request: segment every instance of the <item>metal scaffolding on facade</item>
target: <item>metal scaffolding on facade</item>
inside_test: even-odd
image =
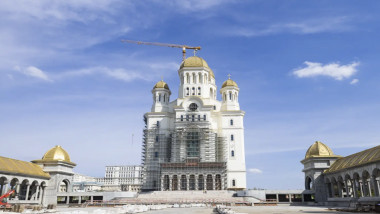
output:
[[[188,119],[178,118],[175,123],[175,130],[160,129],[159,123],[153,127],[149,128],[145,126],[144,133],[142,152],[143,173],[143,191],[154,190],[221,190],[226,189],[226,165],[227,151],[225,138],[218,136],[216,132],[209,128],[211,124],[204,119],[192,120]],[[146,124],[146,119],[144,118]]]

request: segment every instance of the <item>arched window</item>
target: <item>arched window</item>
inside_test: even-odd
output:
[[[198,87],[198,95],[201,95],[201,89],[202,88]]]
[[[192,95],[195,95],[195,87],[192,87]]]
[[[159,141],[159,137],[160,136],[156,135],[156,139],[155,139],[157,143]]]
[[[234,150],[231,150],[231,157],[234,157]]]
[[[232,181],[232,186],[236,186],[236,180],[234,178]]]
[[[204,83],[207,83],[207,76],[208,75],[204,74]]]
[[[203,76],[200,72],[198,75],[199,79],[198,83],[199,81],[199,83],[203,83],[202,78],[203,80],[202,76]]]
[[[160,122],[158,120],[156,124],[158,128],[159,126],[160,128]]]
[[[186,90],[186,95],[189,95],[189,87],[187,87]]]
[[[195,115],[192,115],[192,121],[193,123],[195,119]]]
[[[179,120],[183,121],[183,115],[180,116],[181,119]]]
[[[161,94],[159,94],[159,103],[161,100]]]
[[[203,120],[206,121],[206,113],[203,117]]]
[[[166,94],[164,94],[163,101],[164,102],[166,102]]]
[[[224,92],[224,101],[228,100],[227,99],[227,96]]]
[[[189,83],[190,83],[190,78],[189,73],[186,73],[186,82]]]
[[[189,115],[186,115],[186,121],[189,121]]]
[[[230,124],[232,127],[233,123],[233,119],[230,120]]]
[[[235,135],[231,134],[231,141],[234,141],[234,136]]]
[[[201,119],[201,116],[199,114],[198,116],[198,121],[202,120]]]
[[[193,78],[193,83],[196,83],[196,74],[194,72],[192,76]]]
[[[232,100],[232,94],[233,93],[229,92],[229,99]]]
[[[155,152],[154,155],[155,158],[158,158],[158,152]]]

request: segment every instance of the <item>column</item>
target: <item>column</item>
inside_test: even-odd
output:
[[[81,200],[82,196],[79,196],[78,200],[78,204],[81,204]]]
[[[370,177],[367,181],[368,186],[367,184],[368,188],[366,189],[368,190],[368,194],[371,198],[373,196],[372,193],[371,188],[372,190],[371,186],[372,188],[372,177]]]
[[[169,190],[172,191],[172,176],[169,176]]]
[[[189,188],[189,175],[186,175],[186,189],[188,192]]]
[[[3,184],[3,190],[2,195],[3,195],[8,192],[8,183],[6,180]]]
[[[69,204],[70,198],[68,195],[66,198],[66,204]]]
[[[276,201],[278,204],[279,200],[279,196],[280,195],[276,194]]]
[[[353,179],[351,181],[353,188],[352,186],[353,190],[353,197],[355,198],[359,197],[357,195],[357,190],[356,181],[357,180]]]
[[[212,190],[215,190],[215,176],[213,173],[212,178]]]
[[[28,200],[29,197],[30,185],[29,183],[25,184],[27,185],[26,195],[25,196],[25,200]]]
[[[90,202],[93,203],[93,196],[90,196]]]
[[[346,195],[347,197],[351,197],[350,194],[350,188],[348,186],[347,180],[345,180],[344,183],[346,191]]]
[[[162,174],[161,176],[161,180],[160,178],[161,185],[161,189],[159,190],[163,191],[164,189],[164,180]]]
[[[225,180],[222,176],[221,178],[221,189],[224,190],[225,188]]]
[[[301,194],[301,198],[302,202],[305,202],[304,198],[304,194]]]
[[[40,198],[38,197],[39,191],[39,187],[41,186],[36,186],[35,199],[33,200],[37,200]]]
[[[206,180],[206,176],[208,175],[204,176],[203,177],[204,183],[203,188],[204,186],[204,190],[207,190]]]
[[[291,198],[292,194],[288,194],[290,204],[292,201],[292,196]]]
[[[193,176],[195,176],[195,190],[199,190],[198,181],[199,178],[197,174]]]
[[[39,204],[43,204],[44,202],[45,188],[44,186],[41,186],[41,190],[40,195],[41,195],[39,199]]]
[[[361,193],[361,197],[364,197],[363,184],[363,183],[359,181],[360,191]]]
[[[16,186],[15,190],[16,188],[16,194],[15,199],[18,200],[19,200],[20,184],[18,183],[17,182]]]
[[[377,195],[375,196],[380,196],[380,181],[375,178],[375,184],[377,185],[375,185],[377,188]]]
[[[341,199],[343,196],[342,191],[343,193],[343,189],[340,181],[337,182],[338,186],[338,194]]]

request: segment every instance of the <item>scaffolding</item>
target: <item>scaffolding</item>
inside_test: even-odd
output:
[[[183,117],[176,119],[175,128],[171,130],[166,129],[162,129],[158,123],[152,127],[145,126],[143,137],[142,155],[143,173],[143,191],[164,190],[219,190],[226,189],[226,164],[227,158],[226,139],[218,135],[214,130],[210,129],[210,123],[204,119],[198,117],[198,120],[194,120],[194,116],[190,115],[184,121]],[[146,125],[148,119],[144,118]]]

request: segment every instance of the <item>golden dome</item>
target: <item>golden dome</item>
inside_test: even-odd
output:
[[[182,63],[181,62],[180,69],[181,69],[185,67],[201,67],[208,68],[210,70],[209,73],[214,79],[215,77],[215,76],[213,72],[210,67],[209,67],[207,63],[203,58],[195,56],[194,56],[186,58]]]
[[[231,86],[238,87],[237,83],[234,81],[230,79],[227,80],[223,83],[222,88],[229,86]]]
[[[72,162],[70,161],[70,157],[68,154],[61,146],[57,145],[45,153],[43,157],[42,156],[42,161],[59,161]]]
[[[313,157],[325,157],[336,156],[328,146],[319,141],[316,141],[315,143],[310,146],[306,153],[305,158],[305,159]]]
[[[157,82],[153,89],[160,88],[164,88],[168,90],[170,90],[168,84],[162,80],[158,82]]]

